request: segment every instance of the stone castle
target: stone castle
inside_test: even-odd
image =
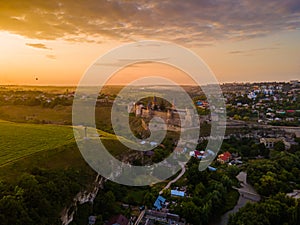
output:
[[[148,102],[146,106],[142,103],[135,103],[133,102],[128,105],[128,113],[134,113],[136,117],[146,118],[150,119],[154,117],[159,117],[163,119],[169,128],[170,127],[174,127],[172,128],[179,127],[177,128],[184,127],[191,127],[194,125],[193,122],[195,118],[194,118],[193,114],[190,109],[176,109],[174,100],[173,102],[171,106],[172,107],[168,107],[163,110],[161,110],[161,105],[157,103],[157,99],[154,95],[153,100]],[[180,118],[183,118],[181,122]],[[183,121],[184,124],[181,124],[182,122]]]

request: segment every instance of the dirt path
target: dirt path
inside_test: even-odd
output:
[[[179,163],[181,167],[181,173],[174,179],[169,182],[159,193],[161,195],[163,192],[165,190],[169,188],[170,188],[171,184],[175,183],[176,182],[183,176],[186,171],[185,164],[183,163]]]

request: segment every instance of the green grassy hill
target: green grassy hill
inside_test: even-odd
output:
[[[92,174],[95,174],[89,166],[84,160],[78,148],[73,135],[73,129],[69,126],[52,125],[44,124],[45,125],[22,123],[17,123],[0,120],[0,179],[11,180],[23,173],[29,171],[34,168],[57,169],[65,169],[72,168],[80,170],[83,169]],[[110,152],[117,158],[122,159],[124,155],[135,154],[119,142],[115,135],[110,134],[103,131],[99,131],[99,134],[103,143]]]
[[[47,125],[21,124],[10,122],[0,120],[0,166],[27,156],[37,152],[56,148],[74,141],[72,128],[67,126]]]

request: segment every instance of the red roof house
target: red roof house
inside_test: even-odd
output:
[[[230,160],[232,156],[230,152],[226,151],[228,152],[224,152],[224,153],[219,155],[217,160],[221,163],[226,163],[230,161],[228,160]]]

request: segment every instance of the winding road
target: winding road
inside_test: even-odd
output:
[[[179,163],[181,167],[181,173],[175,178],[168,183],[159,193],[160,196],[162,194],[164,190],[169,189],[171,185],[172,184],[176,182],[183,176],[186,171],[186,168],[184,163]]]
[[[252,202],[256,202],[260,201],[260,197],[251,185],[247,183],[247,173],[245,172],[240,172],[237,176],[237,178],[241,184],[242,187],[240,188],[232,187],[235,189],[239,191],[240,195],[239,199],[235,207],[231,210],[222,215],[220,219],[209,224],[212,225],[226,225],[228,222],[230,214],[235,213],[241,208],[248,202],[250,201]]]

